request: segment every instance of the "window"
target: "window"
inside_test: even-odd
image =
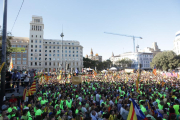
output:
[[[47,52],[47,50],[44,51]]]
[[[27,60],[27,58],[23,58],[23,60]]]
[[[59,57],[59,54],[56,55]]]
[[[55,61],[55,58],[52,59]]]
[[[52,51],[55,53],[55,50]]]
[[[51,62],[49,62],[49,66],[51,66]]]
[[[56,43],[59,44],[59,42]],[[59,48],[58,47],[58,49],[59,49]]]
[[[31,52],[33,52],[33,49],[31,49]]]
[[[52,55],[55,56],[55,54]]]
[[[39,49],[39,52],[41,52],[41,49]]]
[[[47,62],[45,62],[45,65],[47,65]]]
[[[48,47],[51,49],[51,46]]]
[[[31,40],[31,43],[33,43],[33,40]]]
[[[33,48],[33,45],[31,45],[31,48]]]
[[[27,56],[27,54],[22,54],[24,55],[22,56],[26,58]]]
[[[37,52],[37,49],[35,49],[35,52]]]
[[[33,36],[34,35],[30,36],[33,37]]]
[[[12,57],[15,58],[15,54],[11,54]]]
[[[33,57],[31,57],[31,60],[33,60]]]
[[[37,60],[37,57],[35,57],[35,60]]]
[[[69,43],[68,43],[69,45],[71,44]]]
[[[44,59],[47,60],[47,58]]]
[[[71,47],[68,48],[71,49]]]
[[[75,48],[78,49],[78,47]]]
[[[67,54],[65,54],[65,57],[67,57]]]
[[[55,42],[52,43],[55,44]]]
[[[57,50],[57,53],[59,53],[59,50]]]
[[[74,43],[71,44],[74,45]]]
[[[55,49],[55,46],[52,48]]]
[[[41,56],[41,53],[39,53],[39,56]]]
[[[48,43],[51,44],[51,42]]]
[[[78,51],[75,52],[78,53]]]
[[[37,45],[35,45],[35,48],[37,48]]]
[[[16,46],[19,47],[21,47],[21,45]]]
[[[38,59],[41,60],[41,58]]]
[[[35,66],[37,66],[37,62],[35,62]]]
[[[23,64],[26,65],[26,61],[23,61]]]
[[[12,60],[15,60],[15,58],[12,58]]]
[[[71,57],[71,54],[69,54],[69,57]]]
[[[37,43],[37,40],[35,40],[35,43]]]
[[[44,47],[47,48],[47,46]]]
[[[67,50],[65,50],[65,53],[67,53]]]
[[[59,49],[59,46],[56,48]]]
[[[48,51],[51,53],[51,50]]]
[[[17,58],[17,60],[21,60],[21,58]]]
[[[21,58],[21,54],[17,54],[17,58]]]
[[[51,61],[51,58],[48,59]]]
[[[41,27],[40,25],[40,29],[41,31]],[[41,39],[41,34],[40,37]]]
[[[73,52],[74,54],[74,51]]]
[[[78,57],[78,55],[75,56]]]
[[[36,28],[37,30],[37,25]],[[36,37],[37,39],[37,34]]]
[[[41,62],[39,62],[39,66],[41,66]]]
[[[71,51],[68,52],[71,53]]]
[[[47,54],[44,55],[47,56]]]
[[[73,48],[74,50],[74,47]]]
[[[67,49],[67,47],[64,48]]]
[[[39,48],[41,48],[41,45],[39,45]]]
[[[74,54],[73,57],[75,56]]]
[[[21,64],[21,62],[19,61],[17,61],[17,64]]]
[[[51,56],[51,54],[48,55]]]

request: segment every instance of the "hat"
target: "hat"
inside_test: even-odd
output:
[[[29,110],[29,107],[25,107],[24,110]]]

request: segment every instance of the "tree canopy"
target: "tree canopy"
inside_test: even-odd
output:
[[[123,69],[127,67],[131,67],[132,62],[133,61],[128,58],[123,58],[123,59],[116,61],[115,65],[116,64],[118,66],[123,68]]]
[[[172,69],[170,70],[177,68],[180,64],[179,65],[180,61],[180,56],[178,56],[172,51],[162,51],[164,52],[160,52],[156,54],[152,60],[151,65],[152,70],[156,64],[156,68],[158,69],[167,71],[168,69]]]

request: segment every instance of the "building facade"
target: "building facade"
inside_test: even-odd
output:
[[[174,47],[173,51],[178,55],[180,54],[180,31],[178,31],[178,33],[177,31],[175,35],[176,35],[174,42]]]
[[[65,70],[65,67],[66,69],[68,65],[69,67],[68,71],[73,72],[76,68],[80,71],[83,67],[83,48],[78,41],[68,40],[64,40],[44,39],[44,27],[43,18],[40,16],[32,16],[32,20],[30,23],[29,45],[28,62],[29,69],[35,69],[38,71],[43,71],[47,72],[58,71],[61,69]]]
[[[161,48],[160,50],[157,44],[157,42],[153,42],[152,45],[152,47],[147,47],[143,50],[138,50],[138,52],[144,52],[149,53],[153,53],[153,57],[154,56],[158,53],[161,52]]]
[[[29,44],[28,46],[29,42],[29,38],[23,37],[14,37],[10,40],[11,44],[11,47],[15,48],[13,47],[23,48],[21,47],[25,48],[25,52],[12,52],[8,58],[10,60],[12,56],[13,65],[13,69],[24,70],[28,69],[28,58]]]
[[[141,64],[141,66],[142,64],[141,69],[151,69],[150,64],[153,58],[153,53],[139,52],[131,53],[133,52],[127,52],[129,53],[124,53],[116,56],[115,57],[113,53],[111,57],[110,58],[110,59],[114,65],[117,65],[117,61],[121,61],[120,60],[128,58],[128,59],[132,60],[131,68],[134,69],[138,69],[138,65]]]
[[[84,57],[91,59],[91,60],[95,60],[101,62],[102,62],[102,56],[99,56],[97,52],[94,57],[93,52],[93,51],[92,48],[89,56],[87,55]]]

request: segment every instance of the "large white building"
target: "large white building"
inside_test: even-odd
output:
[[[176,35],[174,42],[174,47],[173,51],[178,55],[180,54],[180,31],[178,31],[178,33],[177,31],[175,35]]]
[[[141,52],[137,52],[133,53],[131,52],[127,52],[129,53],[124,53],[116,56],[115,57],[113,53],[112,56],[110,59],[114,65],[117,65],[117,61],[128,58],[128,59],[132,60],[132,63],[131,68],[136,69],[138,69],[138,64],[139,64],[143,65],[141,67],[141,69],[151,69],[150,64],[151,60],[152,62],[153,57],[153,53]]]
[[[44,27],[43,18],[40,16],[32,16],[32,20],[30,23],[29,45],[28,61],[28,65],[29,69],[35,69],[39,71],[57,71],[61,69],[65,70],[65,65],[67,66],[69,63],[69,71],[73,72],[76,68],[80,70],[83,68],[83,48],[78,41],[66,40],[60,40],[48,39],[44,39]]]

